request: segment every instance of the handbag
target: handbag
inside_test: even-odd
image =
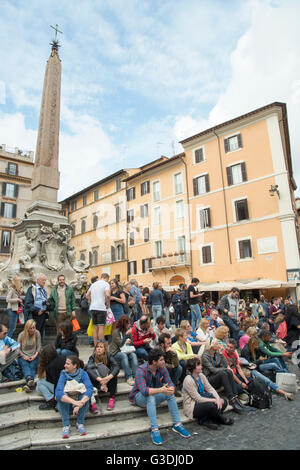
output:
[[[78,320],[75,318],[73,318],[72,321],[73,328],[73,332],[80,330],[80,326]]]
[[[120,351],[126,354],[129,354],[136,351],[135,347],[132,345],[124,344],[124,345],[120,347]]]
[[[110,307],[107,311],[106,321],[106,325],[108,326],[115,322],[114,314],[113,313]]]

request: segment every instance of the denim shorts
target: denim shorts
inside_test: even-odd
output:
[[[104,311],[95,310],[91,310],[93,325],[104,326],[106,325],[106,318],[107,314],[106,310]]]

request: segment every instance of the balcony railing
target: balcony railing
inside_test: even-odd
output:
[[[167,255],[162,255],[161,257],[157,257],[152,259],[152,267],[149,269],[152,270],[167,269],[182,266],[190,266],[191,263],[190,258],[190,253],[181,252],[180,253],[176,253]]]

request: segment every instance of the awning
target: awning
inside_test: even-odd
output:
[[[288,282],[279,280],[265,279],[257,279],[249,282],[243,281],[228,281],[212,283],[204,283],[198,284],[197,289],[203,291],[229,291],[232,287],[236,287],[241,290],[263,289],[280,288],[296,288],[296,282]]]

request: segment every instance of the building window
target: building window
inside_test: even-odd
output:
[[[143,259],[142,262],[142,272],[145,273],[149,273],[152,266],[152,260],[150,259]]]
[[[197,177],[193,179],[193,184],[194,196],[198,196],[199,195],[204,194],[210,191],[209,179],[209,175],[207,174],[205,174],[205,175]]]
[[[116,260],[119,261],[124,259],[124,245],[117,245],[116,250]]]
[[[140,206],[140,214],[141,218],[145,218],[148,217],[148,204],[145,204]]]
[[[129,262],[128,263],[128,275],[135,275],[137,272],[137,262],[135,261],[131,261]]]
[[[81,232],[82,234],[86,232],[86,222],[87,221],[83,220],[81,222]]]
[[[18,190],[19,186],[17,184],[7,183],[2,183],[2,194],[4,197],[13,198],[17,198],[18,196]]]
[[[93,216],[93,228],[94,230],[97,229],[98,225],[98,217],[95,213]]]
[[[86,256],[85,252],[80,252],[80,260],[85,261],[86,261]]]
[[[87,194],[83,195],[82,201],[82,205],[85,206],[86,206],[87,202],[87,195],[85,195]]]
[[[73,200],[72,202],[71,200],[71,211],[73,211],[77,210],[77,200]]]
[[[116,191],[119,191],[121,188],[122,184],[122,180],[120,177],[116,179]]]
[[[131,209],[127,211],[127,223],[133,222],[134,220],[134,209]]]
[[[180,201],[176,201],[175,206],[175,211],[176,219],[180,219],[184,218],[184,201],[182,200],[178,200]]]
[[[238,249],[239,259],[247,259],[252,258],[252,252],[251,239],[248,239],[244,240],[238,240]]]
[[[93,264],[94,266],[98,265],[98,252],[96,249],[93,253]]]
[[[116,218],[116,222],[120,222],[122,217],[122,213],[121,204],[117,204],[115,207]]]
[[[119,283],[120,281],[120,274],[116,274],[115,277],[115,278]]]
[[[161,256],[162,256],[162,241],[155,241],[154,246],[155,255],[156,257]]]
[[[157,181],[153,183],[153,201],[155,202],[160,201],[161,196],[160,191],[160,181]]]
[[[161,211],[160,207],[156,207],[155,209],[154,207],[153,214],[153,225],[161,225]]]
[[[196,164],[201,162],[204,161],[204,147],[202,147],[200,148],[195,150],[194,153],[194,163]]]
[[[176,174],[175,173],[174,177],[175,193],[176,195],[184,193],[183,192],[183,181],[182,174],[181,172]]]
[[[5,218],[16,218],[16,210],[17,206],[16,204],[8,203],[5,202],[4,204],[2,201],[1,206],[1,216]]]
[[[129,237],[129,242],[130,246],[133,246],[134,244],[134,232],[130,232]]]
[[[2,231],[1,240],[1,253],[8,253],[10,252],[11,238],[11,232],[9,231]]]
[[[248,220],[249,218],[248,204],[247,199],[243,199],[241,200],[235,201],[234,206],[235,204],[235,213],[236,221]]]
[[[185,236],[181,236],[177,238],[177,247],[179,254],[178,262],[184,262],[186,259],[186,238]]]
[[[247,181],[247,175],[245,162],[243,162],[238,164],[227,167],[227,176],[228,186],[241,183]]]
[[[142,183],[141,184],[141,196],[145,195],[146,194],[150,193],[150,181],[148,181],[150,180],[146,181]]]
[[[212,253],[212,247],[211,245],[201,246],[201,264],[209,264],[213,262]]]
[[[94,190],[94,202],[98,200],[99,198],[99,189],[98,188]]]
[[[145,227],[147,228],[144,228],[144,242],[148,242],[149,240],[149,227]]]
[[[7,169],[7,174],[15,176],[19,175],[18,174],[18,165],[14,163],[10,163],[9,161]]]
[[[92,266],[93,262],[93,253],[91,252],[89,252],[89,265]]]
[[[232,136],[224,139],[224,143],[225,151],[226,153],[234,151],[239,149],[242,148],[242,141],[241,134],[237,134],[237,135]]]
[[[135,199],[135,187],[131,187],[133,188],[129,188],[126,193],[127,193],[127,201],[130,201]]]
[[[203,229],[210,227],[211,227],[211,219],[210,208],[204,208],[199,211],[199,218],[200,228]]]

